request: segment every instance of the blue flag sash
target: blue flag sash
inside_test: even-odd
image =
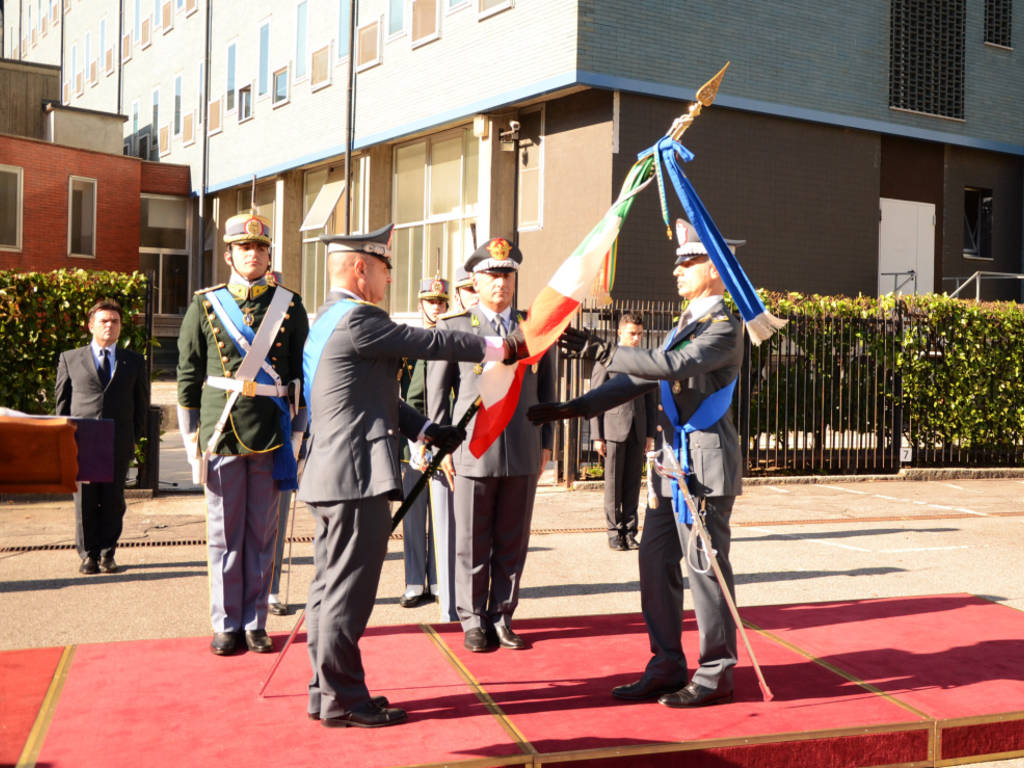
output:
[[[664,379],[659,382],[663,411],[673,427],[672,448],[683,470],[687,475],[691,474],[688,440],[689,433],[708,429],[725,416],[731,404],[733,394],[738,377],[734,377],[728,384],[705,398],[684,425],[680,423],[681,419],[671,389],[671,384]],[[692,515],[681,491],[678,480],[671,480],[673,510],[679,523],[692,524]],[[672,330],[664,346],[665,351],[670,350],[673,346],[678,328]]]
[[[303,351],[303,383],[305,400],[309,416],[309,425],[313,423],[314,414],[311,394],[312,386],[325,346],[336,328],[338,323],[345,314],[360,303],[354,299],[343,297],[318,316],[309,333]]]
[[[292,418],[289,404],[282,396],[271,396],[270,398],[280,410],[279,420],[283,443],[274,452],[273,478],[278,481],[279,490],[285,491],[297,489],[297,465],[291,444],[292,430]],[[219,300],[212,304],[218,317],[225,326],[238,332],[229,334],[241,356],[245,358],[247,352],[236,339],[236,334],[241,334],[250,345],[255,338],[255,331],[245,323],[243,315],[232,294],[225,288],[220,288],[214,292]],[[270,376],[265,367],[261,366],[254,380],[258,383],[273,385],[280,384]]]

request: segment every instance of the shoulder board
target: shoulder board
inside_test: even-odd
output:
[[[294,295],[296,296],[300,295],[297,292],[289,288],[281,283],[275,283],[273,287],[279,287],[283,289],[287,290]]]
[[[451,312],[440,315],[438,319],[441,320],[445,320],[466,315],[469,315],[469,309],[465,309],[459,312]]]
[[[722,312],[715,314],[709,312],[709,313],[700,318],[697,322],[699,323],[710,322],[727,322],[729,319],[728,315]]]
[[[199,295],[217,290],[226,287],[227,283],[223,283],[208,287],[195,291],[195,295]]]
[[[516,310],[516,314],[518,319],[518,322],[521,323],[527,319],[527,313],[522,310]]]
[[[727,322],[730,320],[729,316],[723,314],[719,314],[711,318],[711,322]]]

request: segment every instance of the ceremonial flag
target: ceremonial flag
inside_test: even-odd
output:
[[[612,248],[636,195],[652,179],[653,159],[648,157],[635,163],[623,184],[619,197],[598,223],[561,265],[531,305],[527,318],[521,325],[531,355],[514,366],[507,366],[501,363],[489,363],[479,379],[481,406],[477,414],[469,450],[477,459],[485,452],[510,421],[518,402],[525,366],[535,364],[563,332],[612,254]]]

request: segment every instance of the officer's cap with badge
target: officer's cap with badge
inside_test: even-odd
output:
[[[336,252],[358,252],[370,254],[383,261],[389,270],[392,268],[390,244],[394,224],[389,224],[384,227],[369,233],[346,235],[340,234],[322,235],[321,239],[326,245],[328,254]]]
[[[272,245],[270,221],[250,210],[230,217],[225,224],[224,242],[229,245],[236,243],[255,242]]]
[[[676,266],[692,260],[702,255],[709,255],[706,247],[700,240],[696,230],[690,222],[681,218],[676,220],[676,232],[679,245],[676,251],[677,258],[675,262]],[[737,248],[745,244],[747,240],[724,240],[734,255]]]
[[[461,265],[456,267],[454,274],[453,287],[454,289],[467,288],[472,288],[472,277],[465,267]]]
[[[497,237],[489,240],[475,250],[467,259],[464,266],[468,273],[479,273],[483,272],[496,273],[517,272],[522,261],[522,254],[518,248],[505,238]]]
[[[436,275],[434,278],[426,278],[420,281],[418,296],[419,300],[432,300],[449,301],[448,282]]]

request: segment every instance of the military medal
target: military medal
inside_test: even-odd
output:
[[[534,363],[531,367],[533,374],[537,374],[538,372],[539,367],[538,363]]]
[[[480,324],[478,317],[476,315],[472,315],[471,318],[471,326],[476,327],[478,327]]]
[[[243,310],[243,317],[244,323],[249,327],[253,327],[255,320],[252,310]]]
[[[673,394],[680,394],[682,390],[682,385],[680,381],[673,381],[671,388]]]
[[[483,371],[483,366],[479,363],[475,365],[474,364],[473,372],[477,375],[481,375]]]

